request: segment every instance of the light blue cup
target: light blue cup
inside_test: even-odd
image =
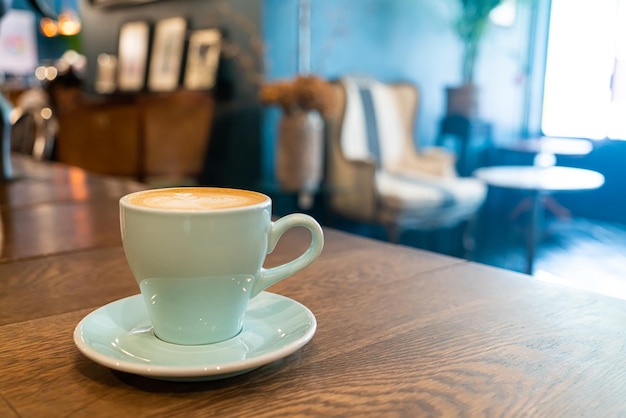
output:
[[[290,214],[274,222],[271,219],[271,199],[257,192],[216,188],[172,188],[141,191],[124,196],[120,201],[121,234],[127,261],[144,298],[156,336],[166,342],[188,345],[209,344],[229,339],[240,333],[249,300],[270,286],[292,275],[310,264],[321,253],[323,246],[323,233],[321,227],[312,217],[302,214]],[[266,255],[273,250],[282,234],[289,229],[300,226],[309,230],[312,238],[309,248],[296,259],[272,268],[263,268]],[[249,203],[239,207],[225,207],[209,209],[195,205],[203,198],[210,201],[213,192],[221,194],[216,199],[228,202],[231,193],[234,199],[239,195],[251,198]],[[162,193],[172,194],[180,198],[170,205]],[[160,199],[168,204],[162,207],[149,206]],[[137,203],[143,199],[151,202],[147,207]],[[199,201],[194,195],[202,196]]]

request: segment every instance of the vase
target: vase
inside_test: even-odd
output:
[[[472,84],[466,84],[456,87],[446,87],[446,112],[448,116],[453,115],[462,116],[470,120],[476,118],[479,112],[479,88]]]
[[[287,113],[283,113],[279,126],[277,150],[276,177],[280,187],[283,191],[304,193],[310,195],[318,189],[322,180],[323,166],[323,120],[317,111],[293,110]]]

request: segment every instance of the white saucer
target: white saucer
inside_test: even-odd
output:
[[[172,380],[210,380],[228,377],[244,373],[292,354],[310,341],[316,330],[316,319],[312,312],[302,304],[283,296],[268,292],[262,292],[250,301],[242,332],[230,340],[208,345],[178,345],[165,342],[155,336],[141,295],[135,295],[108,304],[88,314],[76,327],[74,333],[75,344],[85,356],[100,364],[113,369],[157,379]]]

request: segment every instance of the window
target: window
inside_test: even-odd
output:
[[[626,0],[552,0],[543,104],[542,127],[544,135],[598,139],[608,138],[626,140]]]

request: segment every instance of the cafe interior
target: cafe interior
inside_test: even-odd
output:
[[[16,0],[2,22],[0,53],[1,86],[12,126],[11,151],[83,168],[95,173],[137,180],[155,187],[196,184],[254,189],[272,196],[276,215],[297,211],[309,212],[325,225],[356,234],[459,257],[614,296],[626,295],[624,284],[626,241],[623,185],[626,180],[622,159],[626,152],[626,58],[624,1],[578,2],[569,10],[565,0],[496,0],[473,31],[471,11],[461,11],[456,0],[443,1],[179,0],[36,0],[37,11],[29,0]],[[525,173],[509,173],[514,179],[498,179],[502,173],[481,173],[481,169],[503,166],[534,168],[570,167],[587,170],[580,179],[570,172],[555,173],[554,185],[524,185]],[[357,165],[346,164],[345,152],[352,152],[351,160],[379,160],[378,171],[391,164],[385,154],[411,155],[401,176],[419,176],[419,187],[395,174],[384,178]],[[288,89],[301,88],[304,102],[289,102]],[[368,129],[379,127],[374,151]],[[369,102],[374,109],[354,117],[355,106],[366,109]],[[432,175],[446,177],[446,182],[429,185]],[[405,98],[389,105],[389,94]],[[468,61],[472,47],[478,50],[472,63]],[[432,191],[443,194],[433,204]],[[391,87],[405,85],[407,93]]]
[[[626,416],[626,327],[626,224],[624,195],[626,140],[626,0],[0,0],[0,417],[226,417],[453,417],[464,416],[601,417]]]

